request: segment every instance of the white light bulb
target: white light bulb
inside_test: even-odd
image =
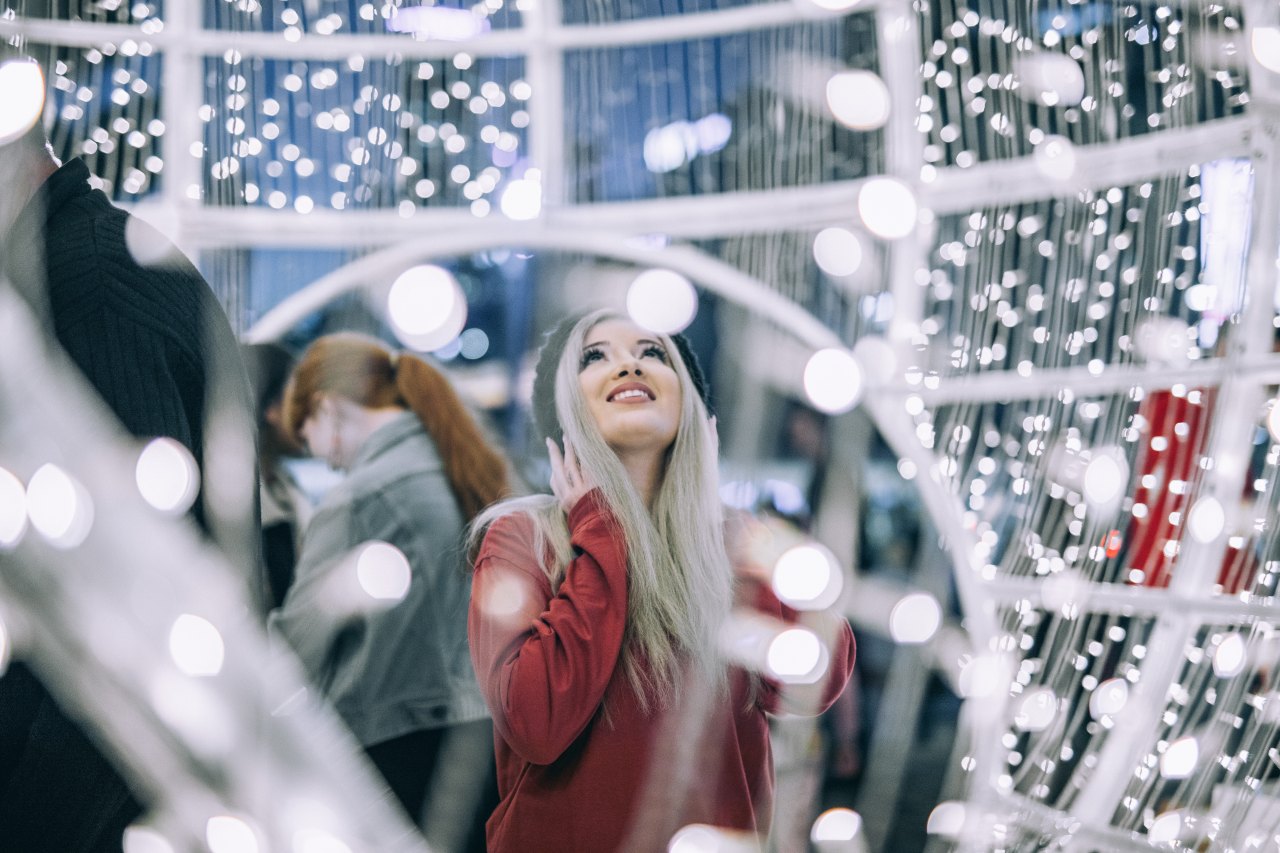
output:
[[[257,834],[251,826],[241,818],[228,815],[222,815],[208,819],[206,826],[206,841],[212,853],[259,853],[260,843]]]
[[[1187,524],[1190,535],[1197,541],[1204,543],[1209,543],[1215,540],[1224,530],[1226,523],[1226,514],[1222,505],[1215,497],[1205,497],[1197,501],[1192,507],[1188,515]]]
[[[72,548],[84,541],[92,525],[93,505],[86,489],[60,468],[52,464],[45,464],[36,471],[28,484],[26,492],[27,514],[33,526],[55,547]]]
[[[1171,844],[1177,841],[1182,832],[1183,824],[1183,813],[1179,810],[1164,813],[1154,820],[1148,832],[1148,841],[1153,844]]]
[[[1252,52],[1258,63],[1271,72],[1280,73],[1280,27],[1265,26],[1253,28],[1250,40]]]
[[[818,266],[826,273],[834,277],[845,277],[853,275],[860,268],[863,257],[862,245],[856,234],[848,229],[837,227],[828,227],[819,232],[814,238],[813,247],[813,255]]]
[[[1183,779],[1191,775],[1199,758],[1199,744],[1195,737],[1184,737],[1175,741],[1168,746],[1161,758],[1160,765],[1161,776],[1172,779]]]
[[[961,833],[966,819],[966,809],[963,803],[955,801],[945,801],[936,806],[932,811],[927,819],[926,832],[931,835],[937,835],[947,837],[956,837]]]
[[[853,841],[862,830],[862,820],[860,815],[855,811],[845,808],[833,808],[822,813],[815,821],[811,830],[810,838],[814,843],[828,842]]]
[[[819,668],[822,664],[823,646],[816,634],[804,628],[791,628],[778,633],[770,643],[766,655],[766,666],[773,675],[786,682],[811,682],[821,675]]]
[[[148,504],[166,514],[177,515],[184,513],[191,507],[199,488],[199,472],[194,458],[187,448],[171,438],[162,437],[150,441],[140,454],[135,469],[135,479],[140,492]]]
[[[862,70],[836,72],[826,83],[826,97],[828,105],[837,121],[849,128],[857,130],[872,130],[883,126],[888,119],[891,109],[890,93],[884,81],[874,72]]]
[[[1051,689],[1041,687],[1027,693],[1018,704],[1014,719],[1015,726],[1025,731],[1042,731],[1051,725],[1057,713],[1058,707],[1058,699]]]
[[[13,59],[0,64],[0,145],[5,145],[19,138],[34,126],[41,116],[45,98],[45,82],[40,66],[35,62],[25,59]]]
[[[542,190],[540,181],[529,179],[519,179],[509,182],[501,197],[500,208],[503,214],[510,219],[522,221],[535,219],[539,216],[542,202]]]
[[[1247,658],[1247,648],[1244,637],[1240,634],[1233,632],[1224,637],[1213,652],[1213,667],[1216,675],[1221,678],[1230,678],[1240,673],[1244,668]]]
[[[0,468],[0,548],[11,548],[17,545],[26,529],[27,519],[27,504],[25,490],[20,480],[8,470]]]
[[[125,829],[123,836],[123,853],[174,853],[174,849],[168,839],[151,827],[134,825]]]
[[[222,636],[215,626],[204,618],[190,614],[183,614],[177,618],[171,627],[169,635],[169,649],[171,657],[180,670],[191,676],[213,676],[220,672],[224,663],[225,648]]]
[[[772,572],[772,588],[781,601],[798,610],[819,610],[831,606],[838,597],[842,587],[842,576],[834,555],[825,547],[817,543],[809,543],[788,549],[777,559]]]
[[[1077,163],[1076,149],[1068,138],[1058,135],[1047,135],[1036,147],[1033,154],[1033,160],[1038,170],[1047,177],[1056,181],[1067,181],[1075,174]]]
[[[1014,74],[1019,83],[1017,91],[1024,99],[1050,106],[1076,106],[1083,99],[1085,91],[1085,79],[1082,69],[1076,61],[1065,55],[1045,52],[1020,55],[1015,59]]]
[[[387,312],[394,334],[407,346],[420,351],[428,351],[440,348],[457,338],[465,325],[467,313],[466,298],[458,282],[449,271],[434,265],[420,265],[407,270],[398,277],[392,285],[387,297]]]
[[[851,353],[844,349],[827,348],[815,352],[806,365],[803,378],[804,389],[811,403],[819,410],[829,414],[838,414],[852,409],[860,399],[863,383],[862,367]]]
[[[878,177],[866,180],[858,194],[858,210],[862,221],[872,233],[884,239],[897,239],[907,236],[915,229],[919,213],[916,199],[911,189],[901,182],[893,178]]]
[[[356,567],[357,577],[361,587],[369,596],[380,601],[398,602],[406,596],[411,584],[411,568],[405,555],[395,546],[385,542],[372,542],[363,546],[357,558]]]
[[[1129,476],[1128,464],[1117,448],[1108,448],[1094,451],[1084,469],[1082,491],[1087,502],[1094,507],[1105,507],[1117,503],[1126,490]]]
[[[927,642],[935,635],[941,624],[941,609],[936,599],[928,593],[918,592],[906,595],[894,605],[890,614],[890,633],[895,642],[906,644],[919,644]]]
[[[959,674],[958,685],[961,696],[968,699],[988,699],[1002,694],[1007,688],[1009,681],[1007,664],[1000,656],[990,653],[983,653],[973,658],[964,664]]]
[[[666,269],[651,269],[640,273],[630,284],[626,299],[627,311],[633,321],[640,326],[664,334],[671,334],[681,331],[691,323],[697,313],[697,293],[691,282],[681,274]]]
[[[1105,716],[1114,716],[1123,710],[1129,699],[1129,689],[1128,682],[1122,678],[1112,678],[1101,683],[1094,690],[1089,703],[1090,712],[1095,719],[1099,719]]]

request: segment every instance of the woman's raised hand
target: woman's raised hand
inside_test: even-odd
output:
[[[563,455],[554,440],[546,438],[551,468],[550,483],[552,490],[566,513],[584,496],[596,486],[584,473],[580,467],[571,443],[566,439]]]

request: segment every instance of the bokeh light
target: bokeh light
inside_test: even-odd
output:
[[[206,841],[211,853],[259,853],[262,847],[257,833],[245,819],[230,815],[220,815],[208,819],[206,826]]]
[[[1258,63],[1271,72],[1280,73],[1280,27],[1270,26],[1254,26],[1250,36],[1251,50]]]
[[[1033,160],[1038,170],[1047,177],[1055,181],[1068,181],[1075,175],[1077,167],[1077,158],[1074,145],[1066,137],[1058,135],[1048,135],[1034,149]]]
[[[1077,106],[1085,95],[1085,78],[1080,64],[1070,57],[1059,53],[1034,52],[1016,57],[1014,74],[1019,84],[1017,91],[1025,99],[1048,106]]]
[[[804,370],[803,385],[807,396],[814,407],[827,414],[838,414],[852,409],[860,399],[863,386],[863,378],[861,366],[852,353],[842,349],[827,348],[815,352],[808,361]]]
[[[1200,752],[1199,743],[1195,737],[1182,737],[1168,745],[1160,761],[1160,771],[1162,776],[1169,779],[1183,779],[1188,777],[1192,774],[1199,760]]]
[[[895,642],[906,644],[922,644],[933,638],[941,624],[942,614],[937,599],[929,593],[915,592],[905,596],[894,605],[890,614],[890,634]]]
[[[813,632],[803,628],[790,628],[777,634],[769,644],[766,656],[766,665],[770,673],[785,683],[809,683],[821,676],[824,670],[824,650],[822,642]]]
[[[504,216],[512,220],[523,221],[536,219],[540,213],[542,205],[542,188],[539,180],[525,179],[512,180],[501,195],[500,208]]]
[[[681,331],[693,321],[698,308],[697,293],[692,283],[684,276],[671,270],[661,269],[650,269],[639,273],[629,286],[626,298],[627,311],[633,321],[639,326],[664,334],[673,334]]]
[[[87,490],[77,481],[56,465],[46,463],[36,471],[28,484],[26,492],[27,513],[33,526],[53,545],[60,548],[73,548],[85,540],[92,526],[94,514],[93,505]]]
[[[1188,515],[1187,521],[1188,531],[1193,539],[1202,543],[1208,543],[1213,541],[1222,534],[1226,524],[1226,514],[1223,505],[1215,497],[1202,497],[1194,503]]]
[[[903,238],[915,229],[919,214],[918,205],[914,194],[908,186],[893,178],[878,177],[867,180],[858,193],[858,211],[864,225],[876,236],[890,240]]]
[[[833,808],[822,813],[815,821],[811,829],[810,838],[814,843],[850,841],[856,838],[862,829],[862,818],[856,811],[846,808]]]
[[[890,93],[883,80],[874,72],[862,70],[836,72],[826,83],[826,101],[836,120],[845,126],[857,130],[871,130],[884,126],[890,114],[891,106]]]
[[[403,552],[390,543],[375,541],[362,546],[356,560],[356,573],[360,586],[370,597],[383,602],[398,602],[406,596],[410,587],[412,576],[411,567]]]
[[[936,806],[931,812],[927,820],[926,828],[927,834],[945,837],[957,837],[963,830],[966,818],[966,804],[956,801],[944,801]]]
[[[1153,844],[1165,845],[1177,843],[1182,833],[1184,822],[1184,816],[1182,810],[1174,810],[1162,814],[1154,819],[1148,832],[1148,841]]]
[[[191,614],[183,614],[176,619],[171,627],[168,640],[170,655],[179,669],[188,675],[202,677],[217,675],[222,670],[225,654],[224,642],[221,634],[213,624],[204,618]]]
[[[1239,674],[1244,668],[1247,658],[1247,646],[1244,638],[1241,634],[1233,632],[1226,635],[1213,651],[1212,663],[1215,674],[1221,678],[1229,678]]]
[[[185,513],[191,506],[199,490],[199,473],[194,457],[185,446],[170,438],[162,437],[153,440],[146,445],[140,454],[135,467],[135,478],[139,491],[148,504],[166,514],[175,515]]]
[[[772,588],[781,601],[798,610],[813,610],[824,609],[834,604],[842,589],[843,579],[837,560],[830,550],[818,543],[814,542],[793,547],[782,553],[775,563],[772,573]]]
[[[1115,506],[1125,494],[1128,486],[1129,472],[1128,463],[1118,448],[1105,448],[1094,451],[1084,470],[1082,489],[1083,494],[1088,503],[1097,507]]]
[[[0,468],[0,548],[11,548],[17,545],[26,529],[27,519],[26,493],[22,483],[15,475],[4,468]]]
[[[157,830],[149,826],[133,825],[125,829],[123,836],[123,853],[174,853],[174,848],[168,839]]]
[[[0,64],[0,145],[5,145],[19,138],[34,126],[42,114],[45,96],[45,85],[42,71],[36,62],[25,59],[11,59]]]
[[[1124,709],[1129,701],[1130,691],[1128,682],[1122,678],[1111,678],[1097,685],[1089,701],[1089,709],[1092,716],[1096,719],[1101,719],[1105,716],[1113,717]]]
[[[1013,723],[1023,731],[1039,732],[1045,730],[1053,723],[1058,711],[1058,699],[1051,689],[1041,687],[1028,692],[1018,701]]]
[[[455,277],[442,267],[428,264],[413,267],[401,274],[392,285],[387,297],[387,311],[392,328],[398,339],[407,346],[420,351],[430,351],[441,347],[458,337],[465,325],[467,314],[466,298]]]
[[[291,853],[352,853],[351,847],[341,839],[329,832],[317,829],[303,829],[294,833]]]
[[[849,229],[833,226],[821,230],[814,238],[813,247],[813,256],[820,269],[827,274],[838,278],[851,276],[857,272],[863,261],[863,248],[857,235]]]

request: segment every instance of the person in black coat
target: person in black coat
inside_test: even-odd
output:
[[[88,167],[78,158],[59,167],[39,126],[21,139],[0,147],[0,178],[5,188],[0,204],[0,257],[5,277],[29,303],[130,434],[142,439],[166,435],[184,444],[201,463],[206,449],[205,425],[216,407],[238,406],[248,418],[249,394],[234,335],[207,281],[168,241],[112,204],[104,193],[91,187]],[[19,853],[121,853],[123,830],[141,813],[141,804],[83,726],[67,716],[29,667],[16,662],[0,680],[0,851]],[[220,523],[220,509],[198,498],[192,513],[206,531]],[[244,516],[257,515],[252,495],[239,509]],[[236,460],[219,460],[217,466],[241,464]],[[222,372],[216,386],[211,378],[214,369]],[[257,521],[245,520],[242,529],[253,527]]]

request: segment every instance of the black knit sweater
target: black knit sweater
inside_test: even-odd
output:
[[[89,185],[90,172],[81,160],[72,160],[54,173],[22,212],[4,242],[4,268],[10,280],[52,328],[58,341],[129,432],[139,438],[168,436],[180,441],[202,461],[207,389],[206,372],[216,365],[240,365],[235,337],[207,283],[187,260],[173,249],[162,266],[141,266],[125,244],[130,217]],[[63,715],[29,670],[17,664],[0,682],[0,853],[119,853],[123,829],[140,811],[122,779],[77,725]],[[232,382],[232,399],[213,403],[248,406],[247,385]],[[142,228],[149,255],[155,252],[158,233]],[[203,521],[199,500],[194,513]]]

